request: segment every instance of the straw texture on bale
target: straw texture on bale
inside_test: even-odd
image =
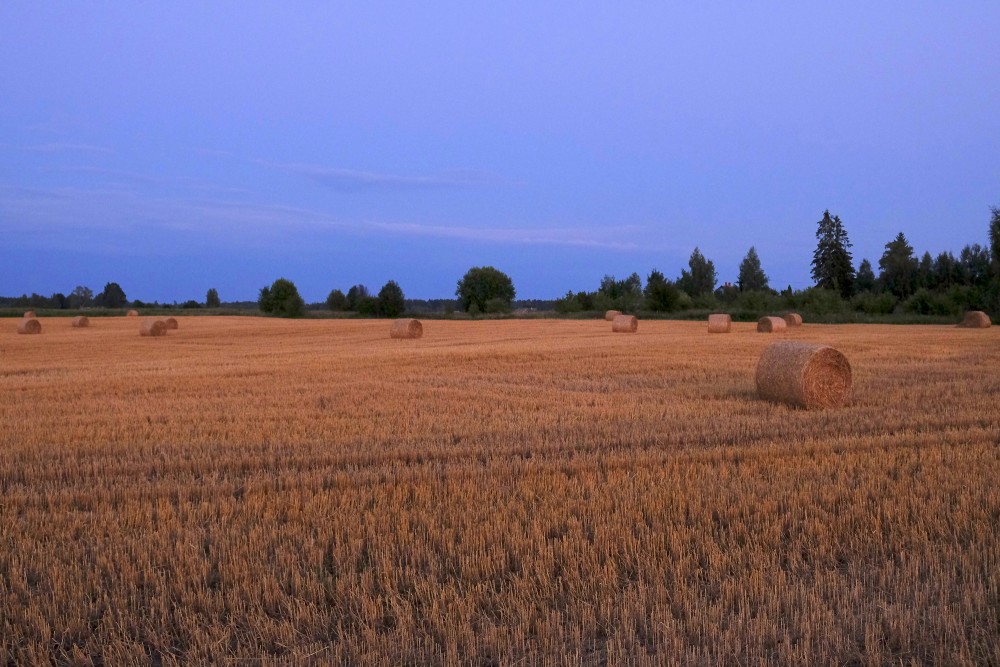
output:
[[[422,323],[418,320],[414,319],[396,319],[393,323],[390,330],[390,338],[411,339],[421,338],[423,333]]]
[[[756,383],[758,394],[761,398],[808,409],[842,407],[850,403],[852,382],[852,371],[849,361],[841,352],[827,345],[790,341],[781,341],[772,344],[765,349],[759,360],[756,371]]]
[[[26,311],[23,316],[23,318],[36,318],[36,314],[35,311],[31,310],[32,311]]]
[[[166,323],[161,319],[147,319],[142,322],[140,329],[140,336],[160,336],[165,335],[167,328]]]
[[[757,328],[757,332],[764,333],[771,333],[786,330],[787,324],[785,320],[780,317],[767,316],[762,318],[758,321]]]
[[[127,314],[128,317],[138,317],[139,313],[135,310],[129,310]]]
[[[637,317],[632,315],[616,315],[612,321],[612,331],[620,333],[634,333],[637,331],[638,321]]]
[[[991,320],[987,313],[980,311],[967,311],[962,321],[958,326],[965,328],[987,328],[991,326]]]
[[[178,330],[178,323],[176,319],[172,317],[168,317],[163,320],[166,326],[167,330]]]
[[[72,319],[71,324],[72,328],[82,328],[89,327],[89,318],[85,316],[77,316]]]
[[[801,315],[793,312],[794,313],[788,313],[783,316],[787,326],[792,327],[798,326],[802,326],[803,322]]]
[[[23,318],[18,325],[17,332],[20,334],[40,334],[42,330],[40,321],[34,318]]]
[[[710,314],[708,318],[708,333],[728,333],[730,332],[732,320],[730,314]]]
[[[619,310],[608,310],[605,314],[604,321],[613,321],[615,317],[616,317],[622,314]]]

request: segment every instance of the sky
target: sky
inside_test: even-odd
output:
[[[696,245],[715,264],[720,282],[735,282],[740,261],[754,245],[773,287],[808,287],[817,224],[826,208],[843,219],[856,259],[878,260],[886,243],[902,230],[920,255],[986,243],[991,207],[1000,203],[1000,2],[696,2],[375,2],[0,3],[0,295],[67,292],[117,281],[131,300],[202,301],[210,287],[225,301],[256,299],[259,288],[282,276],[295,282],[306,301],[323,301],[331,289],[398,281],[408,298],[452,298],[457,281],[472,266],[492,265],[512,276],[519,298],[557,298],[568,291],[595,290],[604,274],[677,277]]]

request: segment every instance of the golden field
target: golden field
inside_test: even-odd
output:
[[[754,334],[754,324],[735,324],[731,335],[707,335],[705,323],[642,321],[636,334],[613,334],[604,320],[425,321],[422,340],[391,340],[387,321],[185,317],[163,338],[140,338],[136,318],[93,318],[88,329],[71,329],[69,319],[42,318],[43,335],[17,336],[15,320],[0,321],[0,665],[62,664],[627,665],[1000,665],[1000,328],[969,330],[938,326],[808,325],[776,335]],[[808,412],[757,400],[753,380],[757,357],[777,338],[830,343],[846,354],[854,368],[854,401],[849,408]]]

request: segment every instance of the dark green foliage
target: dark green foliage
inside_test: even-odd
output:
[[[484,312],[490,314],[498,314],[509,313],[511,309],[511,303],[505,299],[499,297],[495,297],[486,301],[485,305]]]
[[[362,300],[370,297],[369,292],[366,286],[362,284],[358,284],[351,287],[346,295],[347,303],[347,310],[352,311],[359,311],[359,305]]]
[[[189,300],[184,302],[181,306],[182,309],[197,309],[201,308],[201,304],[194,300]]]
[[[261,311],[283,317],[300,317],[304,315],[305,304],[293,282],[283,278],[279,278],[269,287],[265,287],[260,290],[258,302]]]
[[[70,294],[67,298],[67,308],[72,309],[77,309],[90,306],[93,300],[93,293],[90,288],[83,286],[77,286]]]
[[[644,292],[646,309],[656,312],[672,312],[678,309],[680,298],[680,290],[659,271],[653,270],[648,276]]]
[[[901,231],[893,240],[886,244],[884,253],[879,261],[880,273],[878,281],[881,288],[901,299],[905,299],[914,293],[919,265],[914,255],[913,249],[908,242],[904,235]]]
[[[852,295],[855,274],[849,249],[852,245],[841,221],[838,216],[831,216],[829,210],[825,210],[816,233],[818,244],[813,256],[811,273],[817,287],[835,291],[846,299]]]
[[[508,309],[516,294],[512,280],[504,273],[491,266],[485,267],[473,267],[458,281],[456,292],[459,302],[459,306],[462,310],[473,313],[472,309],[475,305],[477,313],[487,312],[486,302],[496,299],[504,301]]]
[[[991,257],[991,262],[994,286],[1000,290],[1000,207],[991,207],[991,219],[989,227],[989,238]]]
[[[355,310],[359,315],[368,316],[377,316],[379,313],[379,304],[377,298],[370,296],[363,296],[358,299],[356,305]]]
[[[602,310],[615,309],[624,312],[635,312],[642,302],[643,296],[642,281],[638,274],[634,272],[627,279],[617,280],[611,275],[605,275],[595,296],[594,303],[595,307]]]
[[[873,271],[873,267],[868,259],[863,259],[858,269],[854,285],[854,289],[857,294],[868,292],[874,292],[876,288],[876,277]]]
[[[122,288],[116,282],[110,282],[105,285],[103,291],[93,300],[96,306],[106,308],[113,308],[117,309],[124,308],[128,305],[128,301]]]
[[[394,281],[390,279],[381,289],[377,298],[377,311],[379,315],[386,317],[398,317],[405,311],[405,301],[403,292],[399,285]]]
[[[217,308],[221,306],[221,301],[218,293],[215,288],[211,288],[207,291],[206,296],[205,305],[209,308]]]
[[[871,315],[887,315],[892,313],[898,303],[898,298],[889,293],[881,293],[877,294],[869,290],[865,290],[854,296],[851,301],[851,306],[855,311],[865,313]]]
[[[338,289],[334,289],[329,294],[326,300],[326,304],[328,309],[335,312],[344,311],[348,309],[348,301],[343,292]]]
[[[769,289],[769,281],[762,268],[760,260],[755,247],[751,246],[740,265],[737,284],[740,291],[760,291]]]
[[[711,294],[715,289],[717,279],[714,263],[703,256],[698,247],[696,247],[689,258],[689,270],[682,270],[681,276],[677,282],[677,286],[691,297],[695,297],[706,294]]]

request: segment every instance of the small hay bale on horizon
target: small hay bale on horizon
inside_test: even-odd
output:
[[[758,319],[757,330],[758,333],[772,333],[787,330],[787,323],[782,317],[766,316]]]
[[[852,371],[850,363],[841,352],[827,345],[790,341],[780,341],[767,346],[758,362],[755,379],[758,395],[763,399],[807,409],[842,407],[848,405],[851,399]]]
[[[802,326],[803,322],[802,316],[799,313],[791,312],[784,315],[783,318],[785,321],[787,326],[790,327]]]
[[[710,314],[708,317],[708,333],[729,333],[731,329],[732,319],[729,314]]]
[[[982,311],[967,311],[964,315],[962,322],[956,325],[961,328],[989,328],[992,323],[988,314]]]
[[[637,333],[638,320],[636,316],[632,315],[625,315],[619,314],[612,319],[612,331],[618,333]]]
[[[23,315],[23,318],[27,319],[30,318],[36,318],[36,312],[32,310],[28,310],[30,311],[26,311]]]
[[[88,316],[77,316],[71,319],[71,327],[76,328],[84,328],[89,327],[90,323]]]
[[[138,317],[139,315],[138,311],[136,310],[129,310],[126,315],[128,317]]]
[[[622,314],[619,310],[607,310],[604,317],[605,321],[612,321],[613,323],[614,318]]]
[[[40,321],[35,318],[22,318],[18,324],[17,331],[18,334],[42,334],[42,327]]]
[[[409,318],[395,320],[390,329],[390,337],[396,339],[417,339],[422,337],[423,333],[423,328],[422,323],[418,320]]]
[[[168,317],[163,320],[166,326],[167,330],[178,330],[178,323],[176,319],[172,317]]]
[[[161,319],[145,319],[140,326],[140,336],[162,336],[166,334],[167,326],[165,322]]]

